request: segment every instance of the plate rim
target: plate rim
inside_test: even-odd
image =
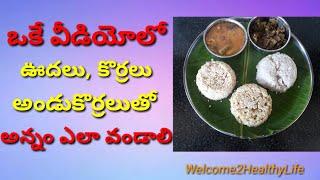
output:
[[[190,55],[193,49],[200,38],[203,35],[204,31],[202,31],[195,39],[190,46],[184,60],[183,71],[183,80],[184,88],[187,98],[193,109],[200,118],[207,124],[212,128],[221,133],[227,135],[241,139],[259,139],[269,137],[277,134],[283,131],[284,131],[297,121],[305,111],[309,104],[313,93],[314,85],[314,78],[313,67],[308,53],[305,48],[301,42],[294,34],[295,33],[291,33],[292,39],[295,39],[307,62],[310,70],[311,86],[311,90],[310,90],[308,99],[306,105],[296,119],[283,129],[279,131],[275,131],[275,133],[269,135],[259,136],[258,136],[254,138],[237,136],[231,133],[223,131],[219,129],[218,129],[209,123],[208,122],[198,111],[195,107],[191,99],[188,88],[186,74],[187,64],[189,60]],[[249,19],[246,17],[242,18],[236,18],[239,19]]]

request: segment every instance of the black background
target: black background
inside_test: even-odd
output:
[[[188,50],[194,40],[211,22],[218,18],[206,17],[174,17],[174,23],[173,42],[174,48],[173,63],[173,97],[173,129],[174,133],[173,146],[174,151],[320,151],[320,110],[319,93],[318,89],[319,85],[320,47],[320,18],[310,17],[293,17],[285,18],[291,27],[291,31],[295,34],[305,47],[309,55],[312,62],[314,75],[314,87],[311,101],[303,114],[294,124],[287,129],[275,135],[265,138],[253,140],[243,140],[238,138],[225,135],[213,129],[198,117],[188,101],[184,90],[183,81],[183,63]]]

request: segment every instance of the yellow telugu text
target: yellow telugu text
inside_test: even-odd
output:
[[[129,61],[125,61],[122,63],[117,63],[116,61],[110,60],[106,60],[108,61],[100,61],[98,65],[98,73],[99,77],[104,77],[102,78],[109,77],[111,73],[110,70],[111,69],[115,69],[116,75],[116,80],[117,82],[122,84],[128,82],[129,80],[128,74],[129,75],[135,78],[144,77],[148,77],[152,76],[152,68],[149,66],[144,66],[146,67],[141,66],[131,65],[128,67],[127,67],[130,63]]]
[[[38,77],[59,78],[62,76],[70,78],[76,78],[74,77],[82,78],[86,78],[88,81],[92,75],[86,71],[86,69],[82,66],[78,66],[62,65],[62,61],[58,60],[52,63],[47,66],[42,65],[36,66],[31,62],[26,62],[20,70],[20,75],[25,78],[29,77],[33,78]],[[129,61],[125,61],[122,63],[112,60],[107,60],[105,61],[100,61],[97,68],[98,70],[98,76],[102,78],[108,78],[111,74],[110,70],[114,70],[116,75],[115,79],[118,83],[123,84],[129,81],[129,76],[136,78],[145,77],[147,78],[152,76],[153,72],[151,66],[145,66],[129,65],[130,63]]]
[[[90,102],[91,108],[91,113],[93,117],[98,118],[103,118],[106,114],[106,110],[111,112],[124,111],[129,111],[130,109],[141,112],[149,110],[151,108],[151,104],[157,101],[158,97],[158,93],[155,89],[146,94],[140,94],[137,98],[132,100],[107,98],[107,94],[102,94],[96,97],[90,94],[74,94],[72,99],[64,99],[62,92],[55,96],[51,96],[48,100],[36,100],[34,101],[29,98],[22,99],[16,98],[12,101],[12,105],[15,110],[21,112],[26,112],[32,109],[39,112],[47,111],[52,112],[67,112],[71,111],[81,112],[86,109],[86,104]]]
[[[22,68],[20,70],[20,75],[23,77],[29,77],[33,78],[38,77],[45,77],[54,78],[52,77],[60,78],[62,75],[69,78],[74,78],[74,77],[90,79],[90,73],[87,73],[85,68],[82,66],[77,66],[63,65],[62,67],[62,64],[60,60],[58,60],[51,64],[49,64],[46,68],[44,65],[34,66],[32,62],[26,62]]]

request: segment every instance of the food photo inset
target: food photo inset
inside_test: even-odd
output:
[[[198,18],[208,24],[201,29],[199,28],[199,33],[188,46],[183,59],[178,59],[176,53],[173,59],[183,63],[182,79],[174,79],[174,82],[182,81],[186,99],[190,103],[180,106],[179,112],[174,113],[174,127],[178,131],[184,127],[189,127],[185,118],[179,127],[175,125],[181,115],[182,107],[191,106],[194,112],[185,111],[191,117],[193,112],[214,131],[230,137],[250,141],[256,139],[266,139],[286,130],[298,120],[308,106],[313,90],[314,78],[312,64],[308,53],[303,44],[295,34],[295,29],[291,27],[284,17],[229,17],[224,18],[215,18],[210,22],[203,18]],[[174,46],[178,46],[178,52],[186,45],[174,40]],[[179,24],[178,20],[176,27],[187,27],[184,20]],[[181,99],[181,94],[178,97],[174,96],[174,103],[177,98]],[[196,24],[196,18],[189,21]],[[174,38],[179,36],[174,31]],[[176,132],[180,139],[182,134]],[[199,22],[195,27],[200,27]],[[174,78],[180,77],[174,74]]]

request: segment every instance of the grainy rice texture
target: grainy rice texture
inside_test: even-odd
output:
[[[260,125],[266,121],[271,113],[272,109],[272,101],[271,97],[267,92],[267,90],[261,87],[256,84],[245,84],[236,89],[236,90],[232,95],[230,99],[229,99],[231,107],[231,112],[239,123],[243,124],[249,127],[256,127]]]
[[[276,92],[280,92],[281,93],[286,91],[291,87],[292,87],[296,80],[297,76],[297,68],[292,58],[285,54],[281,53],[274,53],[276,54],[272,54],[265,57],[260,61],[256,67],[257,69],[256,79],[259,84],[266,88]]]
[[[231,67],[227,64],[223,62],[219,61],[210,61],[202,65],[198,72],[196,76],[196,83],[199,90],[204,96],[212,100],[220,100],[225,98],[229,96],[232,92],[236,84],[236,78],[235,73]]]

